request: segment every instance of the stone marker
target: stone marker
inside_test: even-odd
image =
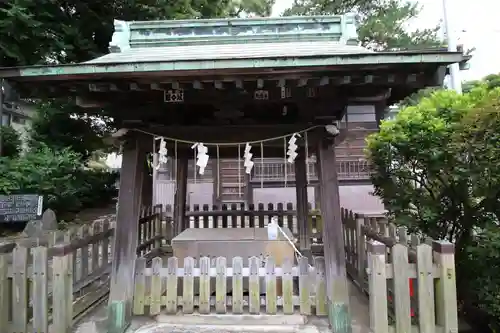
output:
[[[50,209],[46,209],[42,216],[42,222],[41,220],[42,230],[45,231],[52,231],[57,230],[58,227],[56,215],[54,211]]]
[[[43,214],[41,220],[32,220],[27,223],[23,231],[23,235],[27,237],[34,237],[41,236],[47,232],[57,230],[57,219],[55,214],[53,210],[47,209]]]

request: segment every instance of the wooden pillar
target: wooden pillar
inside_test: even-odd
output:
[[[174,237],[183,231],[185,227],[185,214],[186,210],[187,190],[188,166],[188,154],[184,152],[184,153],[178,155],[178,158],[176,172],[176,187],[174,199]]]
[[[142,186],[141,201],[141,207],[149,207],[153,205],[153,176],[152,171],[149,166],[147,161],[145,161],[145,171],[143,174]]]
[[[246,194],[245,192],[246,201],[247,205],[254,204],[253,195],[253,186],[251,180],[251,174],[245,174],[245,188]]]
[[[321,207],[321,196],[320,187],[319,183],[315,185],[314,186],[314,190],[315,208],[317,210],[321,210],[320,205]]]
[[[158,153],[153,152],[153,156],[152,183],[152,204],[155,205],[158,203],[157,192],[158,175],[158,171],[157,167],[159,162],[158,163],[159,158]],[[165,207],[162,208],[165,209]]]
[[[349,310],[349,297],[345,263],[345,252],[340,208],[339,189],[336,165],[335,149],[331,142],[324,141],[319,143],[317,164],[321,198],[321,210],[323,225],[323,238],[326,275],[326,282],[329,322],[334,333],[348,333],[352,332],[352,327],[351,318]]]
[[[297,219],[299,238],[299,242],[301,251],[309,251],[311,246],[310,228],[308,214],[309,216],[308,206],[307,169],[305,151],[304,147],[298,150],[298,155],[294,163],[295,169],[296,202],[297,206]]]
[[[381,127],[380,126],[381,120],[383,120],[385,116],[387,106],[385,101],[383,102],[379,102],[375,104],[375,116],[377,124],[377,128]]]
[[[212,166],[212,172],[213,188],[212,205],[219,205],[220,203],[220,181],[220,163],[219,159],[215,158],[209,162]]]
[[[146,151],[142,148],[137,137],[128,136],[123,146],[123,155],[120,179],[120,186],[118,207],[113,246],[113,255],[110,286],[108,325],[108,332],[115,333],[121,333],[125,331],[130,323],[132,314],[132,305],[134,286],[135,264],[138,235],[138,225],[143,176],[145,168]]]

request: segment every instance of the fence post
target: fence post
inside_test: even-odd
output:
[[[436,284],[436,321],[438,325],[442,326],[445,332],[458,332],[457,296],[456,291],[456,279],[455,270],[454,249],[454,245],[446,241],[434,241],[432,244],[433,251],[435,252],[436,263],[440,266],[440,277]]]
[[[386,247],[383,243],[376,241],[369,241],[367,244],[369,254],[368,257],[370,270],[369,271],[369,296],[370,328],[375,333],[388,333],[388,312],[387,289],[386,264]]]
[[[421,332],[435,332],[435,306],[434,287],[433,266],[432,249],[430,245],[426,244],[422,244],[417,247],[417,287],[419,326]]]
[[[32,285],[33,287],[32,302],[33,306],[33,332],[38,333],[43,333],[48,332],[48,315],[49,311],[48,302],[48,264],[47,247],[37,247],[32,249],[33,261]]]
[[[134,290],[132,308],[132,313],[135,315],[144,315],[145,313],[146,286],[146,278],[145,274],[146,264],[146,258],[140,257],[135,260],[135,267]]]
[[[225,257],[217,257],[216,260],[216,301],[215,308],[217,313],[221,314],[226,313],[226,305],[227,283],[227,279],[226,275],[227,271],[227,263]]]
[[[396,323],[395,322],[396,332],[411,332],[411,309],[410,286],[410,279],[409,270],[410,268],[408,260],[408,247],[401,244],[395,244],[392,248],[393,286],[393,294],[394,308]]]
[[[102,259],[102,265],[106,267],[109,263],[109,249],[110,241],[112,237],[113,236],[104,238],[101,244],[102,248],[101,251]],[[107,219],[103,221],[102,226],[102,232],[107,232],[110,227],[110,223]]]
[[[155,231],[153,236],[155,237],[159,236],[164,237],[162,230],[162,223],[163,209],[161,204],[155,206],[155,214],[154,231]],[[158,249],[162,247],[163,238],[157,238],[155,242],[155,248]]]
[[[359,286],[362,288],[364,287],[365,275],[366,274],[365,269],[365,259],[366,254],[365,249],[365,238],[363,230],[363,226],[365,225],[365,218],[358,215],[356,217],[356,231],[357,261],[357,278]]]
[[[9,323],[9,312],[11,308],[10,289],[9,285],[8,266],[8,259],[9,255],[15,247],[15,243],[8,242],[10,243],[2,242],[4,243],[0,243],[0,323]]]
[[[70,333],[73,319],[73,288],[72,265],[72,251],[70,243],[62,243],[54,246],[51,250],[53,258],[52,265],[53,278],[52,282],[53,294],[52,310],[53,316],[53,328],[55,332],[66,333]]]
[[[14,248],[13,255],[13,277],[12,281],[13,299],[12,309],[16,309],[15,316],[13,313],[14,332],[27,332],[28,314],[28,258],[29,248],[18,245]]]

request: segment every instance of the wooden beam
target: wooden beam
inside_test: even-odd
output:
[[[215,205],[220,205],[221,203],[220,199],[221,197],[221,191],[222,193],[220,178],[221,180],[221,175],[220,158],[218,159],[219,156],[216,155],[211,162],[212,164],[213,186],[213,190],[212,203]]]
[[[245,174],[245,198],[247,205],[252,204],[254,203],[253,198],[253,188],[251,185],[251,175],[249,174]]]
[[[345,262],[345,252],[341,217],[339,193],[339,186],[336,168],[330,167],[336,163],[334,146],[325,140],[319,142],[317,150],[317,163],[320,186],[321,198],[321,212],[323,223],[323,235],[324,251],[326,271],[326,284],[329,319],[331,327],[335,333],[348,333],[352,332],[352,326],[349,308],[349,298]]]
[[[120,180],[120,186],[117,217],[113,246],[113,255],[110,285],[109,308],[109,322],[108,332],[115,333],[123,333],[131,322],[134,285],[136,251],[138,238],[138,226],[143,175],[145,167],[146,152],[141,147],[137,136],[129,135],[123,145],[123,156]]]
[[[304,147],[303,148],[298,149],[298,155],[294,163],[295,171],[296,205],[297,203],[297,220],[299,236],[299,242],[301,251],[310,251],[310,230],[308,220],[308,198],[307,169],[305,151]]]
[[[158,165],[159,161],[159,154],[154,151],[153,154],[153,161],[152,180],[152,202],[155,206],[158,202],[157,193],[156,188],[157,190],[158,173],[158,169],[155,167]],[[165,207],[162,208],[165,209]]]
[[[174,236],[176,236],[184,230],[185,226],[185,216],[186,208],[187,190],[188,168],[188,163],[189,155],[186,151],[179,153],[176,168],[176,189],[174,197]]]
[[[289,73],[280,73],[276,72],[256,75],[240,75],[196,76],[196,75],[173,77],[166,83],[163,77],[154,76],[119,78],[110,78],[105,81],[98,81],[88,78],[76,80],[45,80],[26,82],[16,82],[18,91],[22,93],[23,97],[35,97],[41,95],[53,97],[75,93],[84,93],[88,92],[99,93],[123,94],[153,91],[160,92],[171,90],[182,90],[188,94],[194,91],[201,93],[215,91],[222,93],[233,94],[235,89],[241,92],[248,91],[286,87],[307,92],[306,88],[315,87],[326,88],[330,90],[345,86],[374,86],[393,87],[404,86],[422,88],[431,83],[436,82],[436,68],[389,68],[367,69],[357,68],[353,70],[334,71],[328,70],[313,72]]]

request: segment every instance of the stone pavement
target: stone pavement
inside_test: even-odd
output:
[[[154,318],[145,316],[141,317],[135,317],[131,325],[125,333],[238,333],[331,333],[325,318],[309,317],[298,315],[218,315],[195,315],[189,315],[167,316],[161,315]],[[96,325],[89,325],[88,321],[75,329],[74,333],[106,333],[106,327],[105,325],[106,321],[104,307],[99,312],[91,316]],[[360,324],[355,320],[353,320],[353,333],[371,333],[366,325]]]
[[[204,332],[211,333],[264,333],[268,332],[285,333],[330,333],[326,318],[306,317],[299,314],[293,315],[234,315],[230,314],[222,315],[215,314],[207,315],[191,314],[174,316],[161,314],[155,317],[141,316],[136,316],[126,333],[200,333]],[[349,287],[350,297],[350,308],[353,321],[353,333],[370,333],[369,325],[368,298],[351,283]],[[86,324],[82,325],[82,329],[75,328],[74,333],[106,333],[106,301],[102,305],[87,315],[81,323],[96,322],[97,332],[89,331],[84,331]]]

